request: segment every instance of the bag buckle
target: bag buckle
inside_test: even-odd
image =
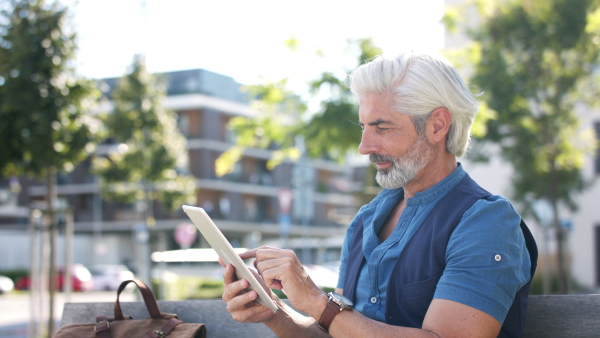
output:
[[[106,330],[110,328],[110,325],[108,320],[103,321],[97,322],[94,328],[95,333],[97,330],[98,332],[98,327],[102,325],[105,325],[105,327],[101,327],[100,329],[102,330]]]
[[[160,330],[156,330],[155,329],[154,334],[156,334],[158,338],[164,338],[166,336],[164,332]]]

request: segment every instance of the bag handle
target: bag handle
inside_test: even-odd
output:
[[[154,319],[163,319],[158,304],[152,292],[145,283],[138,279],[133,279],[131,280],[127,280],[122,282],[119,287],[117,291],[117,299],[114,306],[114,314],[115,320],[125,320],[120,306],[119,297],[121,293],[125,288],[128,284],[132,282],[136,284],[141,293],[146,306],[150,315]]]

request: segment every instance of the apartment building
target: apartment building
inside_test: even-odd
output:
[[[349,188],[357,185],[351,168],[333,162],[303,158],[298,163],[286,162],[271,170],[266,169],[266,163],[272,156],[272,150],[247,149],[231,174],[219,178],[215,173],[215,159],[232,145],[233,136],[227,128],[228,121],[235,116],[251,117],[255,114],[241,85],[229,77],[200,69],[164,73],[168,84],[165,106],[177,113],[180,130],[186,136],[189,158],[189,172],[196,177],[197,205],[205,208],[235,247],[252,247],[263,244],[283,245],[295,249],[303,249],[305,263],[316,263],[339,259],[339,252],[346,226],[357,209],[356,200]],[[139,251],[141,215],[136,205],[106,201],[99,195],[98,180],[90,172],[92,154],[71,172],[58,176],[58,196],[74,213],[74,262],[86,264],[127,264],[134,269],[139,257],[157,251],[181,249],[174,237],[174,230],[181,224],[189,223],[187,216],[180,210],[172,212],[165,210],[158,204],[153,205],[156,222],[147,233],[149,249],[143,252]],[[0,245],[13,259],[0,259],[0,269],[27,268],[29,260],[28,241],[29,207],[36,201],[43,200],[46,189],[43,183],[23,178],[6,178],[0,182],[0,241],[10,245]],[[115,87],[117,79],[105,79],[103,87],[107,94]],[[119,145],[102,144],[98,149],[98,154],[104,154]],[[198,235],[191,247],[200,248],[209,245]],[[280,204],[280,199],[295,196],[289,208]],[[59,236],[59,260],[64,256],[63,237]],[[282,233],[287,241],[282,242]]]

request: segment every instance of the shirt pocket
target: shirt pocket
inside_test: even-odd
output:
[[[402,296],[402,300],[406,300],[411,299],[417,297],[421,297],[429,294],[433,295],[435,291],[437,284],[441,278],[442,274],[423,280],[403,285]]]
[[[402,296],[400,300],[400,304],[401,308],[409,313],[411,313],[423,318],[425,315],[433,298],[437,285],[442,275],[440,275],[416,282],[403,285],[402,290]]]

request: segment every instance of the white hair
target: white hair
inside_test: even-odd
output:
[[[436,53],[427,53],[405,52],[396,57],[378,56],[371,61],[362,65],[350,74],[350,86],[353,93],[359,97],[363,96],[368,93],[382,94],[393,93],[392,110],[411,116],[417,132],[422,137],[424,133],[425,123],[433,110],[440,107],[444,107],[450,111],[452,119],[446,143],[446,152],[462,157],[466,152],[470,139],[470,130],[479,106],[474,94],[469,91],[465,83],[454,66],[444,57]]]

